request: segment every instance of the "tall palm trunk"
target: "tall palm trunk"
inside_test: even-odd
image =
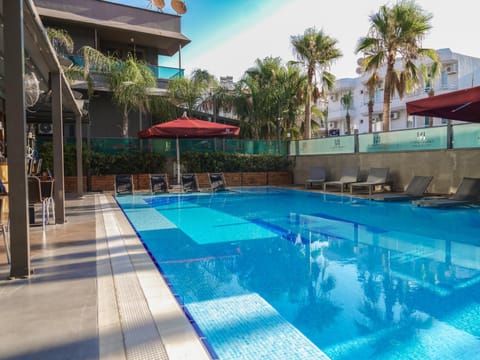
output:
[[[384,89],[383,114],[382,113],[383,125],[383,131],[390,131],[390,122],[391,104],[393,81],[394,66],[395,62],[395,58],[393,56],[393,62],[390,58],[387,65],[387,67],[385,76]]]
[[[310,68],[308,70],[306,98],[305,105],[305,110],[304,133],[304,139],[311,139],[311,108],[312,90],[312,86],[314,69]]]
[[[374,102],[372,97],[371,97],[368,103],[368,132],[371,133],[372,133],[373,121],[373,116]]]

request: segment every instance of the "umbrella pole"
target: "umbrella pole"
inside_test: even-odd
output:
[[[180,185],[180,179],[181,173],[180,175],[181,170],[180,165],[180,155],[179,140],[177,135],[176,140],[176,146],[177,164],[177,184]]]

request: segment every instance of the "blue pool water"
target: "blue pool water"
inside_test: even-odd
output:
[[[480,359],[480,208],[463,208],[444,210],[415,207],[409,203],[382,203],[361,199],[275,188],[252,188],[212,194],[164,195],[153,196],[137,194],[118,197],[117,200],[194,324],[219,359],[435,359]]]

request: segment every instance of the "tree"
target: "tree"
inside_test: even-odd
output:
[[[202,106],[204,95],[205,93],[214,81],[214,77],[207,72],[202,70],[195,70],[190,78],[178,78],[169,80],[168,91],[169,97],[171,102],[187,111],[190,115],[200,107]]]
[[[425,92],[427,92],[429,97],[433,96],[435,95],[434,86],[434,82],[435,78],[441,74],[440,67],[438,62],[434,62],[428,65],[422,63],[420,66],[421,74],[423,82],[425,86]],[[429,126],[432,127],[433,125],[433,117],[429,117]]]
[[[320,93],[325,96],[326,90],[332,89],[336,78],[328,71],[333,61],[343,56],[341,52],[336,46],[338,41],[324,34],[323,30],[318,31],[314,28],[307,28],[303,35],[291,36],[291,41],[298,60],[306,69],[307,75],[307,79],[305,95],[305,110],[304,133],[304,139],[311,139],[311,117],[312,97],[314,89],[314,79],[319,71],[320,74],[319,79],[321,89]]]
[[[353,94],[351,90],[350,89],[347,93],[343,94],[341,98],[340,97],[340,102],[344,110],[346,110],[346,129],[345,133],[350,136],[350,129],[351,125],[350,120],[350,114],[349,112],[353,105]]]
[[[111,72],[109,77],[110,83],[110,89],[112,92],[112,101],[122,109],[122,114],[121,137],[128,137],[129,117],[130,111],[135,109],[142,112],[149,110],[149,101],[148,88],[152,88],[156,87],[156,81],[153,73],[146,63],[137,60],[131,55],[124,61],[117,61]]]
[[[368,131],[370,133],[372,133],[373,121],[373,113],[375,101],[375,97],[378,86],[381,84],[381,80],[379,76],[379,74],[377,70],[375,70],[371,75],[367,81],[366,84],[368,96],[368,126],[369,124]]]
[[[364,54],[361,65],[364,72],[377,72],[382,65],[386,67],[384,80],[383,121],[383,131],[390,131],[390,119],[391,99],[396,91],[401,98],[419,82],[419,72],[415,62],[419,59],[428,57],[434,62],[438,62],[438,57],[434,49],[421,48],[421,43],[426,34],[431,28],[430,22],[432,15],[424,11],[412,1],[401,1],[391,7],[385,5],[381,7],[379,11],[370,17],[370,28],[367,36],[360,39],[356,49],[356,53],[360,52]],[[400,58],[402,65],[401,71],[395,70],[396,58]]]
[[[257,59],[254,66],[247,71],[237,86],[235,100],[235,110],[241,121],[241,129],[242,135],[256,139],[274,139],[285,138],[288,132],[295,137],[299,133],[296,124],[296,120],[299,106],[298,95],[305,84],[305,77],[300,73],[300,69],[296,66],[291,64],[283,66],[280,58],[268,57],[262,60]]]

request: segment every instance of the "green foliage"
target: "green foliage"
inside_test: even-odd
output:
[[[130,152],[115,154],[105,154],[98,152],[89,152],[83,147],[83,157],[84,173],[94,175],[108,175],[126,173],[130,174],[151,173],[165,172],[166,168],[166,157],[162,154],[134,152]],[[64,168],[65,176],[76,176],[76,148],[74,144],[66,144],[64,147]],[[49,168],[53,170],[53,147],[51,142],[42,143],[38,153],[43,160],[43,169]]]
[[[270,155],[253,155],[235,154],[217,151],[219,152],[197,153],[199,152],[186,152],[182,154],[182,164],[184,164],[187,172],[252,172],[275,171],[288,171],[291,167],[291,162],[288,157],[284,156]]]

